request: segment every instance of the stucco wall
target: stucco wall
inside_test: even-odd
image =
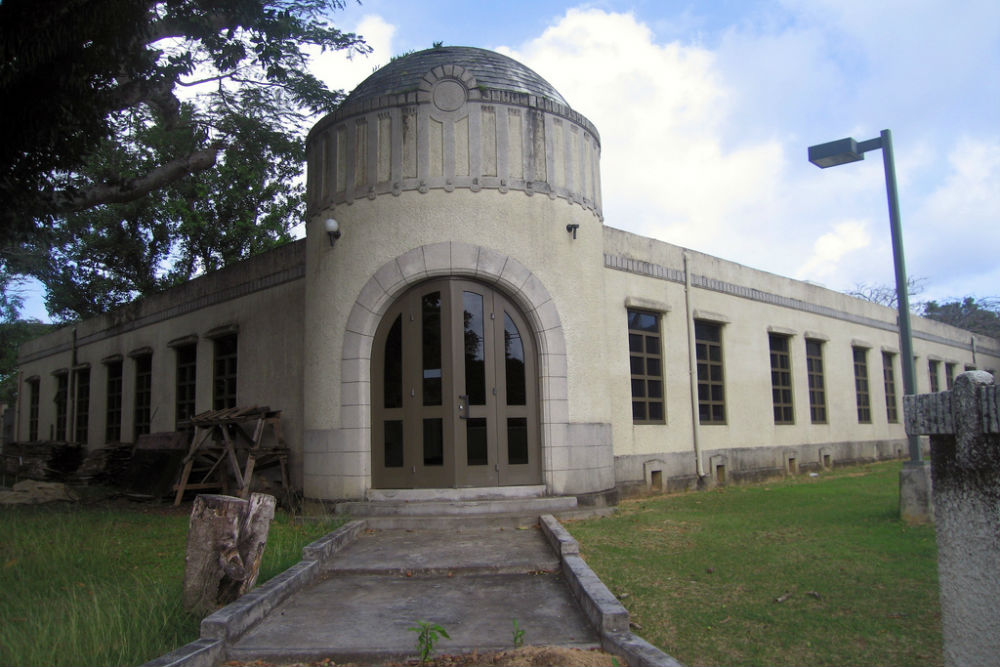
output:
[[[359,201],[324,212],[311,221],[307,284],[306,349],[311,361],[304,371],[307,457],[306,494],[319,497],[359,497],[370,486],[370,368],[372,336],[382,313],[408,286],[437,275],[467,276],[498,286],[522,309],[532,326],[540,348],[543,453],[547,485],[553,493],[593,491],[613,486],[610,447],[605,426],[611,419],[606,395],[593,389],[604,381],[604,327],[592,316],[603,291],[601,272],[585,268],[601,265],[601,223],[591,211],[571,202],[518,192],[433,190]],[[321,230],[323,218],[334,215],[344,233],[332,249]],[[579,224],[575,241],[566,229],[567,224]],[[572,441],[579,442],[579,457],[569,454]]]
[[[812,464],[821,459],[823,448],[837,462],[892,456],[906,450],[901,401],[903,389],[895,311],[814,285],[775,275],[688,250],[688,266],[693,280],[689,303],[693,318],[721,323],[726,400],[726,424],[698,425],[698,435],[707,475],[711,456],[734,456],[734,449],[759,448],[753,457],[741,454],[743,467],[784,471],[788,452],[797,448],[797,464]],[[694,475],[694,453],[683,248],[605,226],[605,317],[609,325],[607,359],[618,484],[633,487],[643,481],[642,464],[653,459],[671,462],[660,467],[676,476]],[[628,298],[646,309],[662,311],[666,423],[662,425],[634,425],[631,415],[631,392],[625,312]],[[918,391],[929,391],[928,358],[940,359],[940,389],[945,389],[944,363],[953,363],[958,373],[974,363],[981,369],[1000,369],[1000,346],[996,340],[977,336],[975,361],[969,332],[921,318],[914,318],[914,347]],[[795,423],[776,425],[773,418],[768,334],[789,335]],[[805,339],[822,340],[827,416],[826,424],[810,422]],[[871,423],[858,423],[852,347],[867,347]],[[883,350],[892,354],[898,421],[889,423],[883,379]]]
[[[113,313],[66,327],[22,345],[20,356],[21,373],[17,439],[28,441],[29,379],[37,378],[39,385],[39,439],[47,439],[54,435],[56,372],[86,365],[90,367],[90,403],[87,445],[94,448],[105,444],[107,397],[107,360],[122,360],[122,441],[134,440],[135,359],[129,355],[145,348],[152,352],[151,433],[175,430],[176,356],[170,342],[190,338],[197,344],[196,413],[212,409],[213,341],[209,336],[214,331],[230,328],[238,332],[237,401],[240,406],[265,405],[282,412],[283,435],[291,450],[291,469],[296,482],[301,480],[301,399],[304,244],[291,244],[229,269],[200,278],[164,294],[147,298]],[[72,440],[74,416],[70,413],[67,432]],[[70,391],[70,410],[72,414],[73,395]]]

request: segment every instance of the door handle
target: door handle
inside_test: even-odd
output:
[[[459,411],[459,419],[469,419],[469,395],[459,395],[459,403],[458,407]]]

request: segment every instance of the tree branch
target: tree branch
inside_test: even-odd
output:
[[[143,176],[118,184],[97,184],[84,190],[72,193],[68,192],[54,193],[52,197],[52,213],[63,214],[83,210],[97,205],[122,203],[133,201],[154,190],[167,186],[189,174],[210,169],[215,165],[218,154],[224,146],[221,142],[216,142],[209,147],[166,163]]]

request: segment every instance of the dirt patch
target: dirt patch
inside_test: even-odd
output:
[[[480,653],[476,652],[465,654],[440,654],[433,656],[424,664],[428,667],[470,667],[474,666],[539,667],[559,666],[564,667],[599,667],[628,666],[623,659],[598,649],[586,649],[551,646],[526,646],[522,648]],[[306,663],[281,664],[280,667],[362,667],[368,663],[338,663],[328,660]],[[261,661],[247,662],[230,661],[222,663],[227,667],[279,667],[273,663]],[[401,662],[381,661],[376,664],[392,667],[415,667],[421,665],[418,659],[413,659]]]

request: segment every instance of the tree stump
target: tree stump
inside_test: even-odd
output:
[[[190,519],[186,555],[183,601],[185,609],[192,613],[206,615],[235,600],[253,588],[257,579],[261,560],[266,544],[270,522],[274,515],[275,497],[254,492],[248,500],[223,495],[207,494],[199,495],[195,498]]]

